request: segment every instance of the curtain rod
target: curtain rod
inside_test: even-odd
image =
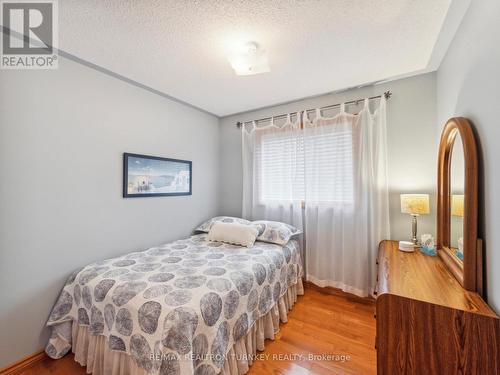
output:
[[[236,128],[241,128],[242,124],[250,123],[254,121],[258,124],[259,122],[266,121],[270,121],[272,118],[277,119],[281,119],[286,118],[288,114],[279,114],[281,115],[271,116],[267,117],[243,122],[238,121],[236,124]],[[367,99],[371,100],[378,99],[384,96],[386,100],[390,99],[392,93],[390,90],[385,92],[381,95],[374,96]],[[334,104],[321,107],[318,109],[323,110],[332,109],[339,106],[343,103],[336,103],[338,104]],[[344,102],[345,105],[353,104],[357,104],[363,101],[365,99],[359,99],[355,100]],[[304,111],[298,111],[298,113],[302,112],[306,112],[308,113],[316,111],[316,109],[308,109]]]

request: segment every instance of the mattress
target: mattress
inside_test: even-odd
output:
[[[45,351],[51,358],[59,358],[71,350],[75,323],[80,327],[87,327],[85,332],[92,336],[103,336],[108,350],[129,355],[137,367],[151,373],[168,373],[169,368],[180,374],[217,374],[224,368],[227,353],[250,332],[255,322],[270,312],[291,287],[297,285],[302,273],[299,246],[295,239],[282,246],[257,241],[252,248],[247,248],[216,242],[207,241],[205,233],[150,249],[90,264],[70,277],[63,289],[51,313],[47,324],[53,330]]]

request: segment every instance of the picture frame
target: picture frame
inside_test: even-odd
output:
[[[170,196],[185,196],[192,195],[192,161],[160,157],[140,154],[128,153],[123,153],[123,198]]]

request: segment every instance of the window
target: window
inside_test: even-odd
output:
[[[276,201],[283,200],[302,201],[305,199],[304,158],[304,142],[302,137],[292,137],[286,134],[274,133],[263,135],[255,153],[257,159],[255,164],[257,168],[256,173],[260,199],[262,201]]]
[[[351,127],[331,125],[323,125],[321,131],[305,129],[294,132],[280,132],[263,134],[257,145],[255,154],[255,175],[260,201],[302,201],[352,203],[354,198],[353,175],[354,171],[353,150],[353,136]]]

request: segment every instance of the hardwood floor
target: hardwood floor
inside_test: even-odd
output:
[[[376,353],[374,348],[375,334],[374,303],[369,300],[361,299],[341,292],[325,293],[311,287],[306,287],[305,295],[301,296],[289,315],[289,322],[281,325],[281,329],[274,341],[266,341],[266,350],[260,354],[262,359],[255,362],[247,375],[282,374],[287,375],[362,374],[376,374]],[[85,369],[75,362],[71,353],[62,359],[56,361],[46,358],[33,367],[20,373],[26,375],[49,375],[86,374]]]

